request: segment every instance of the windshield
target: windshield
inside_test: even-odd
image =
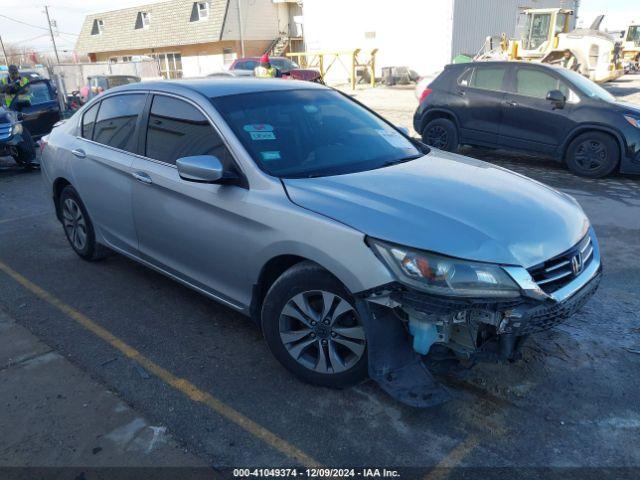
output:
[[[377,116],[335,91],[310,89],[263,92],[212,98],[214,104],[259,167],[270,175],[283,178],[300,178],[337,175],[375,169],[399,162],[417,158],[423,155],[412,142]]]
[[[640,46],[640,26],[635,25],[637,26],[630,26],[628,30],[626,41],[631,42],[633,42],[635,46]]]
[[[271,65],[281,71],[286,73],[293,69],[299,68],[297,64],[290,60],[286,59],[270,59]]]
[[[579,73],[570,70],[562,69],[562,75],[564,75],[576,85],[581,92],[589,97],[609,102],[613,102],[616,100],[614,96],[604,89]]]
[[[527,22],[522,42],[525,50],[533,50],[539,48],[542,44],[548,40],[551,20],[551,13],[546,13],[544,14],[527,14]]]
[[[115,87],[139,82],[140,81],[137,77],[127,76],[117,76],[113,77],[107,77],[109,88],[113,88]]]

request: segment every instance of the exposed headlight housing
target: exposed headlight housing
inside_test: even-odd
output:
[[[640,118],[630,115],[624,115],[624,116],[628,123],[637,128],[640,128]]]
[[[12,128],[12,135],[18,135],[22,133],[23,132],[23,128],[22,123],[15,123]]]
[[[369,238],[368,243],[389,268],[395,273],[399,281],[415,288],[432,294],[457,297],[482,297],[513,298],[521,295],[520,289],[515,282],[499,265],[462,260],[396,245]]]

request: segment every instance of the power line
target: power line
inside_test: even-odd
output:
[[[8,16],[0,13],[0,17],[4,18],[11,21],[24,25],[46,31],[48,32],[49,28],[41,26],[28,23]],[[78,36],[79,34],[58,31],[58,33],[59,33],[67,35]]]

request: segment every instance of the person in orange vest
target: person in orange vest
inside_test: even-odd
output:
[[[260,59],[260,65],[254,69],[254,76],[258,78],[274,78],[278,75],[278,71],[275,67],[271,66],[269,56],[265,53]]]

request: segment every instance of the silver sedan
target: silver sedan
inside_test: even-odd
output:
[[[527,335],[553,326],[580,308],[597,288],[601,270],[598,241],[582,209],[572,198],[519,175],[480,161],[427,148],[355,101],[334,90],[307,82],[223,78],[132,84],[107,91],[53,131],[43,144],[42,173],[71,247],[84,260],[97,260],[116,251],[249,316],[260,326],[275,358],[301,379],[319,385],[344,388],[370,375],[392,396],[415,406],[433,405],[448,397],[423,365],[444,354],[466,360],[515,360]]]

